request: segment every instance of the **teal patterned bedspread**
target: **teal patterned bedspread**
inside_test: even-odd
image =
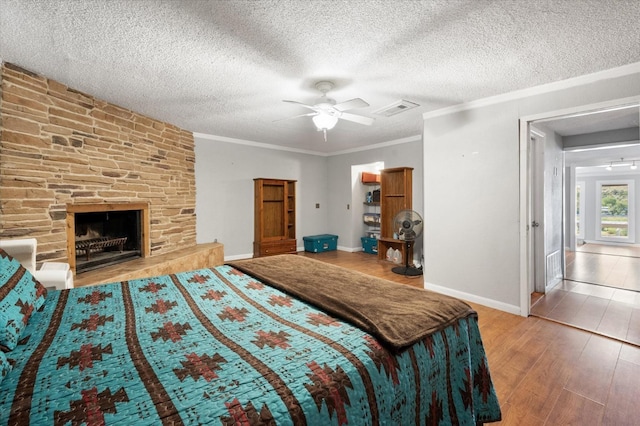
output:
[[[253,425],[258,424],[297,425],[467,425],[500,420],[500,410],[491,379],[475,315],[467,317],[397,354],[390,353],[370,335],[227,266],[63,291],[50,291],[43,309],[33,315],[17,348],[6,355],[14,367],[0,385],[0,424],[22,425],[189,424]]]

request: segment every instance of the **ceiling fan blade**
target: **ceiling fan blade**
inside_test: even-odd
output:
[[[332,107],[339,111],[344,111],[352,109],[367,107],[369,106],[369,104],[360,98],[355,98],[350,100],[339,103]]]
[[[341,113],[340,118],[349,121],[365,125],[372,125],[375,120],[375,119],[358,115],[349,113]]]
[[[295,116],[288,117],[275,120],[272,121],[275,122],[292,119],[301,117],[310,116],[314,116],[319,114],[316,112],[312,112],[310,113],[297,115]]]
[[[318,108],[314,106],[308,105],[297,101],[287,100],[283,100],[283,102],[291,103],[299,105],[306,108],[311,109],[315,111],[318,111]]]

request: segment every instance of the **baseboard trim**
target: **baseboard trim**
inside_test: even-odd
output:
[[[252,252],[247,254],[243,254],[227,256],[223,257],[225,262],[245,259],[254,257]],[[342,246],[337,246],[337,250],[341,251],[350,252],[356,252],[363,251],[363,247],[350,248]],[[297,247],[297,252],[303,252],[305,251],[304,247]]]
[[[350,253],[363,251],[363,248],[361,247],[357,247],[353,248],[342,246],[337,246],[337,250],[341,251],[350,252]]]
[[[611,241],[591,240],[584,240],[584,244],[605,245],[609,246],[628,247],[640,247],[640,244],[636,243],[622,242]]]
[[[253,253],[247,253],[249,254],[244,254],[228,256],[225,256],[224,259],[225,262],[229,261],[240,260],[244,259],[253,258]]]
[[[513,305],[468,293],[429,283],[425,281],[425,288],[432,291],[454,297],[491,308],[499,310],[516,315],[521,315],[521,311],[520,306]]]

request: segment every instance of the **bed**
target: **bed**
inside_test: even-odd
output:
[[[452,298],[371,277],[301,256],[284,255],[240,261],[212,268],[89,287],[47,292],[10,260],[10,256],[0,253],[5,283],[0,289],[0,307],[5,303],[4,321],[0,318],[0,424],[100,424],[343,425],[478,424],[500,420],[500,411],[477,323],[477,315],[468,305]],[[17,302],[22,316],[19,330],[2,328]],[[20,297],[11,294],[22,290]]]

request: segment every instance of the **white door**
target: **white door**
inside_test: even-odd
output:
[[[529,228],[530,232],[530,266],[530,290],[543,293],[548,291],[562,280],[563,262],[563,255],[562,251],[563,243],[563,221],[562,217],[563,209],[563,177],[562,173],[563,165],[562,148],[556,140],[548,141],[544,133],[531,127],[530,132],[530,166],[531,196]]]
[[[529,218],[528,227],[529,231],[530,265],[529,272],[530,292],[545,292],[545,281],[544,244],[544,144],[544,140],[540,138],[541,133],[537,133],[530,132],[529,161],[530,185],[531,183]]]

